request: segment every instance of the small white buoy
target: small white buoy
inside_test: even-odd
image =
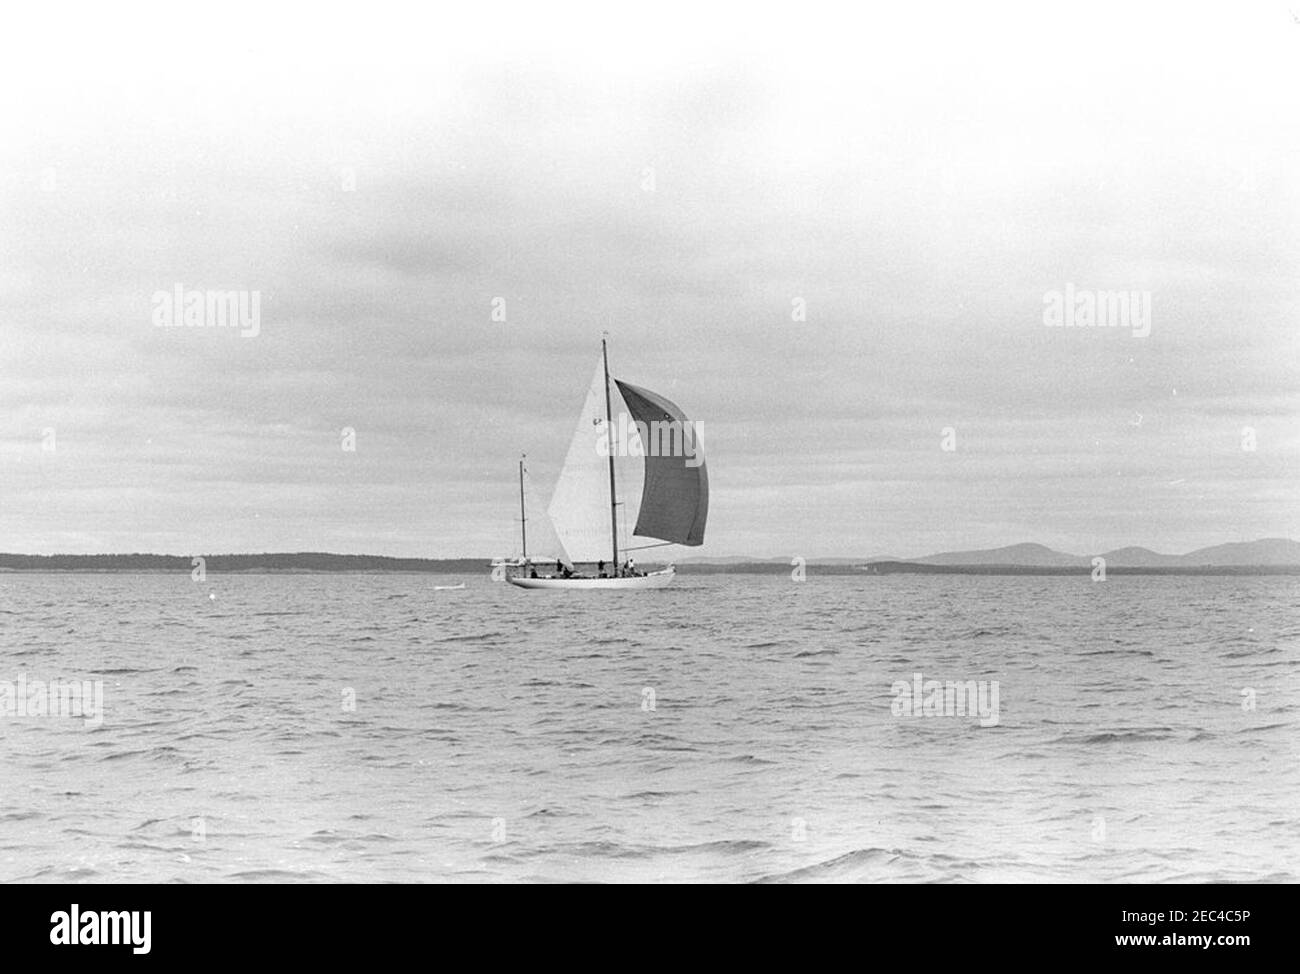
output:
[[[215,600],[216,597],[215,594],[210,592],[209,595],[210,600]]]

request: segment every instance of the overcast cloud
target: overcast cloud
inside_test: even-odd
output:
[[[713,495],[705,554],[906,555],[1034,540],[1080,554],[1135,543],[1174,553],[1224,541],[1300,534],[1296,375],[1300,269],[1300,23],[1285,5],[1138,8],[1129,3],[1049,16],[1035,7],[842,14],[809,6],[772,18],[743,7],[722,16],[657,3],[612,21],[599,5],[508,19],[490,8],[452,20],[367,4],[310,19],[234,8],[215,25],[154,9],[83,24],[75,39],[30,22],[4,77],[0,202],[0,551],[39,552],[320,550],[452,557],[509,553],[516,531],[514,462],[523,450],[542,484],[556,477],[605,330],[616,376],[668,395],[703,424]],[[184,287],[261,292],[260,333],[153,325],[153,294]],[[1150,292],[1151,330],[1045,327],[1045,295],[1066,288]],[[340,448],[343,428],[356,430],[356,452]]]

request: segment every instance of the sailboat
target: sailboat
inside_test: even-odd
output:
[[[529,509],[526,470],[522,459],[519,467],[522,557],[506,578],[512,585],[528,589],[602,589],[633,590],[665,588],[675,579],[675,566],[643,574],[633,568],[630,552],[669,544],[702,545],[708,510],[708,474],[694,425],[672,401],[646,389],[609,377],[607,341],[602,340],[600,358],[549,506],[544,513]],[[628,434],[628,454],[644,457],[644,476],[633,535],[656,543],[636,546],[620,544],[613,399],[616,391],[633,419],[631,427],[620,413],[621,429]],[[555,561],[555,572],[542,574],[538,557]],[[529,524],[533,526],[534,549],[531,556],[528,547]],[[576,568],[580,565],[591,565],[590,575]]]

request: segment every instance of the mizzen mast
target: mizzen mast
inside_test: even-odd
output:
[[[524,477],[524,459],[526,455],[522,455],[519,464],[520,504],[521,520],[522,559],[526,566],[527,560],[527,542],[525,500]]]
[[[602,357],[604,365],[605,401],[607,428],[608,462],[610,497],[611,536],[612,540],[612,569],[617,575],[619,563],[615,466],[611,398],[606,338],[602,338]]]

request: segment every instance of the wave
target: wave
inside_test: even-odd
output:
[[[825,861],[779,873],[765,875],[753,882],[760,884],[818,881],[853,881],[865,878],[864,874],[877,870],[883,865],[902,859],[906,854],[899,850],[871,847],[848,852]]]
[[[1049,743],[1055,744],[1097,744],[1136,743],[1166,740],[1180,736],[1172,727],[1155,727],[1153,728],[1142,728],[1120,729],[1091,733],[1075,732],[1063,734]]]

